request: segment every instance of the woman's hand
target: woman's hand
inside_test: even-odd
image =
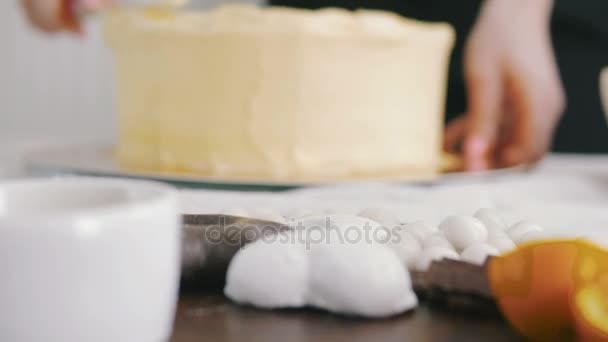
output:
[[[21,0],[24,9],[28,18],[32,25],[46,32],[71,31],[76,32],[80,31],[79,17],[78,13],[89,11],[93,11],[115,3],[118,0]]]
[[[452,151],[461,143],[468,171],[474,171],[538,161],[550,148],[554,132],[565,105],[565,97],[552,48],[549,24],[554,0],[486,0],[479,17],[465,48],[465,77],[468,94],[468,112],[448,125],[446,132],[446,150]]]
[[[65,0],[22,0],[22,5],[29,20],[32,25],[42,30],[49,32],[54,32],[67,29],[71,29],[68,17],[69,17],[69,11],[71,10],[69,2]]]

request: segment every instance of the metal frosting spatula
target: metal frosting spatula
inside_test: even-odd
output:
[[[195,288],[200,286],[209,287],[223,286],[227,270],[231,260],[241,247],[249,243],[253,242],[266,234],[273,234],[290,229],[287,225],[279,223],[255,219],[222,215],[184,215],[183,220],[182,273],[182,279],[185,286]]]
[[[122,6],[123,7],[135,7],[148,8],[153,7],[157,8],[174,9],[180,8],[186,5],[190,0],[70,0],[74,7],[80,9],[81,13],[96,13],[112,7]]]
[[[80,31],[80,23],[82,19],[90,16],[99,14],[109,9],[118,7],[133,8],[139,8],[150,11],[158,16],[158,13],[169,14],[176,10],[181,8],[187,4],[190,0],[62,0],[61,11],[60,15],[62,20],[66,26],[71,28],[75,31]]]

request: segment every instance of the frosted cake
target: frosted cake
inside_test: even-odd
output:
[[[419,22],[381,11],[327,9],[315,11],[274,7],[263,8],[245,5],[230,5],[206,12],[115,9],[106,15],[106,37],[114,53],[116,69],[119,136],[117,155],[122,165],[134,169],[193,173],[212,176],[290,180],[368,178],[390,176],[408,178],[438,174],[441,156],[443,117],[448,61],[455,37],[453,30],[448,24]]]

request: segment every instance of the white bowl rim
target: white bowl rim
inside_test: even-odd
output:
[[[177,202],[177,189],[167,183],[143,180],[102,177],[66,176],[48,178],[20,178],[0,181],[0,222],[21,221],[50,220],[58,219],[62,220],[85,217],[96,217],[115,214],[120,214],[146,208],[168,200]],[[109,203],[78,207],[72,209],[56,210],[50,210],[39,213],[34,212],[26,214],[22,211],[18,213],[3,212],[1,202],[7,200],[5,194],[10,190],[17,191],[21,188],[39,188],[41,192],[46,188],[60,186],[80,187],[86,191],[94,191],[96,187],[125,190],[130,196],[124,199],[113,201]]]

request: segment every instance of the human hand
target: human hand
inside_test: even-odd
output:
[[[487,0],[482,8],[480,15],[465,48],[465,77],[468,95],[468,112],[448,125],[445,138],[446,150],[453,151],[460,144],[469,171],[479,171],[495,167],[502,167],[538,161],[550,148],[554,132],[565,105],[565,97],[552,48],[549,25],[553,4],[553,0]]]
[[[76,21],[71,19],[71,2],[66,0],[22,0],[21,3],[27,17],[32,25],[46,32],[54,32],[64,30],[76,30]]]
[[[94,11],[117,2],[117,0],[21,0],[22,5],[31,24],[39,29],[48,32],[68,31],[79,32],[80,30],[79,13],[89,11]]]

